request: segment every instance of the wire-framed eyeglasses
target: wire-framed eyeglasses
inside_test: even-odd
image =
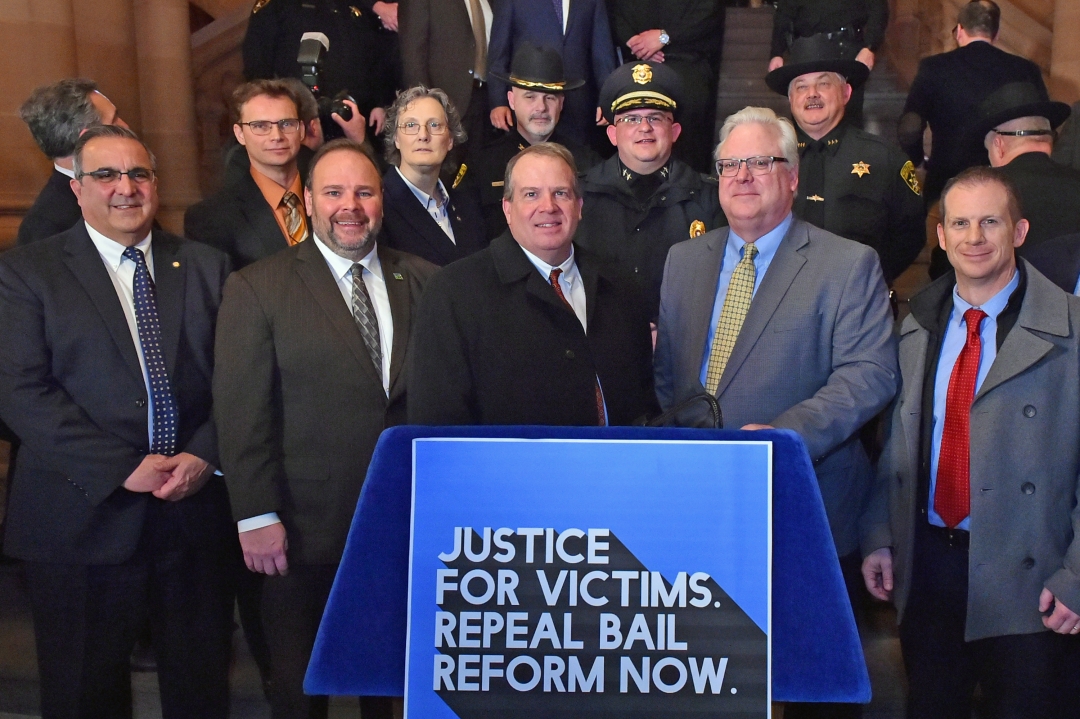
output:
[[[419,134],[421,126],[427,127],[429,133],[433,135],[440,135],[446,133],[448,128],[446,123],[436,120],[431,120],[425,123],[421,123],[414,121],[407,121],[398,125],[398,129],[404,134],[409,135],[415,135]]]
[[[89,176],[102,185],[112,185],[117,184],[122,176],[126,175],[134,184],[145,184],[153,181],[155,174],[154,170],[147,168],[137,167],[126,171],[122,171],[111,168],[102,168],[97,170],[86,172],[79,172],[78,179]]]
[[[253,134],[261,136],[267,135],[271,132],[271,128],[276,125],[283,134],[292,134],[298,131],[301,121],[296,118],[289,118],[276,121],[259,120],[248,122],[237,123],[242,126],[246,125]]]
[[[751,175],[765,175],[772,172],[775,162],[787,162],[787,158],[774,156],[755,156],[741,159],[733,158],[721,158],[716,163],[717,174],[724,177],[732,177],[738,175],[742,164],[745,163]]]

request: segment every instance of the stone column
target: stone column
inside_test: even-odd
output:
[[[159,222],[168,230],[179,233],[182,229],[183,210],[200,199],[198,184],[198,152],[193,93],[188,0],[133,0],[142,126],[142,136],[157,155],[161,208],[158,215]]]
[[[1080,100],[1080,4],[1074,0],[1057,0],[1054,5],[1053,32],[1051,47],[1050,80],[1049,90],[1054,99],[1070,103]]]
[[[0,175],[0,250],[13,242],[22,216],[32,203],[51,172],[51,165],[36,146],[25,125],[18,117],[17,110],[34,88],[76,74],[76,63],[71,0],[24,0],[20,2],[0,1],[0,47],[4,47],[5,71],[0,76],[0,156],[4,170]]]
[[[74,20],[75,50],[79,75],[96,81],[104,94],[117,106],[120,116],[138,133],[141,128],[141,111],[139,95],[139,72],[136,53],[134,15],[131,0],[71,0]]]

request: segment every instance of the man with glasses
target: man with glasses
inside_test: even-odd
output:
[[[159,201],[153,155],[130,130],[115,125],[89,128],[74,147],[72,184],[84,219],[61,234],[6,252],[0,260],[0,332],[6,339],[0,350],[0,413],[23,440],[10,498],[4,551],[24,561],[34,618],[43,717],[131,716],[130,653],[144,621],[151,625],[164,716],[226,718],[232,613],[231,571],[237,547],[225,484],[214,472],[219,463],[211,394],[215,315],[230,266],[225,254],[152,228]]]
[[[231,103],[235,121],[233,128],[236,139],[246,150],[250,163],[250,172],[238,181],[205,200],[190,207],[185,214],[185,234],[192,239],[214,246],[230,255],[235,267],[239,268],[309,238],[309,229],[303,205],[302,179],[297,164],[297,157],[306,134],[304,124],[299,117],[300,101],[293,86],[282,80],[256,80],[239,86],[233,93]]]
[[[863,85],[869,73],[866,65],[853,59],[845,59],[835,44],[818,35],[793,41],[788,62],[769,73],[765,80],[773,91],[787,96],[796,126],[800,156],[799,185],[793,208],[798,217],[832,233],[868,245],[878,252],[886,282],[890,284],[913,262],[925,245],[924,206],[913,163],[897,148],[853,125],[846,112],[854,89]]]
[[[726,119],[715,154],[720,178],[719,199],[730,225],[671,248],[664,272],[655,360],[656,392],[663,410],[704,392],[718,397],[727,427],[753,430],[774,427],[794,430],[802,438],[813,461],[832,534],[850,592],[861,587],[860,520],[873,477],[870,461],[859,437],[860,429],[892,400],[898,385],[898,371],[887,290],[876,254],[864,245],[835,236],[793,216],[792,209],[799,182],[799,158],[794,127],[769,109],[748,107]],[[681,423],[694,424],[700,417],[686,415]]]
[[[582,247],[613,259],[624,273],[633,278],[642,289],[652,321],[658,315],[662,272],[669,248],[675,243],[700,235],[724,223],[717,201],[715,184],[672,155],[672,147],[683,129],[677,121],[682,96],[681,84],[677,75],[663,63],[643,62],[623,64],[605,82],[601,92],[601,107],[608,122],[607,134],[618,153],[588,172],[583,181],[584,211],[577,241]]]
[[[513,124],[501,137],[486,145],[474,146],[466,161],[468,167],[460,179],[476,194],[481,205],[488,238],[493,239],[503,233],[507,227],[502,205],[505,168],[512,157],[529,146],[548,141],[563,145],[570,151],[580,172],[586,172],[599,162],[600,158],[589,146],[580,144],[565,136],[559,127],[564,105],[566,92],[584,84],[583,80],[566,80],[562,58],[556,49],[536,45],[528,41],[518,44],[509,75],[498,79],[509,84],[507,99],[514,118]]]

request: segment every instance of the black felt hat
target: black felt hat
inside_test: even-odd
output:
[[[642,61],[623,64],[610,74],[600,90],[599,101],[604,117],[612,123],[616,114],[631,110],[652,108],[671,112],[677,115],[682,101],[682,84],[677,74],[664,64]]]
[[[1024,117],[1043,117],[1049,120],[1051,127],[1056,129],[1070,116],[1070,108],[1066,103],[1051,101],[1045,91],[1028,82],[1014,82],[1003,85],[988,96],[980,105],[976,123],[972,127],[972,136],[981,141],[989,131],[1009,121]]]
[[[549,93],[559,93],[578,88],[586,83],[581,79],[567,81],[561,54],[553,48],[539,46],[527,41],[521,43],[515,51],[508,77],[491,71],[490,75],[513,86],[528,90],[534,90]]]
[[[842,58],[840,48],[822,35],[817,35],[796,39],[790,46],[789,56],[784,65],[766,75],[766,83],[774,92],[786,96],[791,81],[804,74],[826,72],[836,72],[843,76],[853,88],[863,85],[869,74],[869,68],[861,62]]]

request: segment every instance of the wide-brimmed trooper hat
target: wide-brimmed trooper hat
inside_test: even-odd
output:
[[[490,76],[516,87],[548,93],[560,93],[578,88],[585,84],[584,79],[566,80],[561,54],[551,47],[541,47],[527,41],[520,44],[514,54],[509,75],[505,76],[491,71]]]
[[[804,74],[827,72],[834,72],[842,75],[854,89],[865,83],[870,71],[861,61],[842,59],[840,48],[819,34],[797,39],[791,44],[789,56],[784,65],[769,73],[765,78],[768,86],[776,93],[787,96],[791,81]]]

